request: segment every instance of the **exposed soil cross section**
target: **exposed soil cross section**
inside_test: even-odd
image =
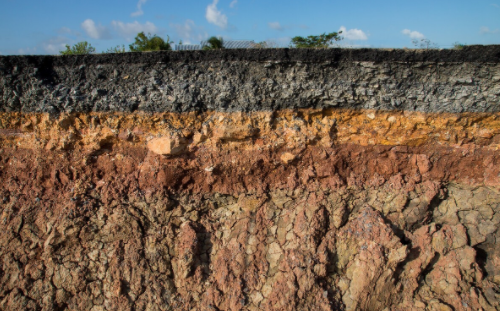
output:
[[[458,51],[344,50],[259,50],[150,53],[77,57],[0,57],[0,310],[500,310],[500,48],[474,46]]]

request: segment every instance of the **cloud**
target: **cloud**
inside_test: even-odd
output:
[[[230,5],[230,8],[234,8],[236,5],[238,1],[239,0],[234,0],[230,3],[229,7]]]
[[[196,43],[196,44],[205,39],[208,38],[208,33],[204,29],[204,28],[200,26],[196,26],[195,21],[187,19],[184,24],[171,24],[171,27],[174,28],[178,36],[182,39],[184,44],[191,44]]]
[[[56,30],[57,34],[62,35],[66,35],[78,37],[82,37],[82,33],[78,31],[73,30],[68,27],[62,27]]]
[[[66,27],[62,27],[56,31],[61,34],[71,34],[72,32],[72,30],[70,28]]]
[[[217,9],[217,4],[219,0],[214,0],[213,3],[208,5],[206,9],[206,14],[205,16],[208,22],[213,24],[223,29],[227,29],[228,21],[227,16]]]
[[[148,1],[146,0],[139,0],[137,4],[137,11],[132,13],[131,14],[132,17],[140,16],[144,14],[143,10],[142,9],[142,5],[146,3]]]
[[[492,3],[491,5],[497,8],[500,8],[500,6],[497,4]]]
[[[35,47],[33,48],[26,48],[24,49],[22,48],[17,51],[18,54],[23,55],[35,55],[37,50],[37,48]]]
[[[300,28],[301,29],[308,29],[310,28],[306,25],[302,24],[294,24],[282,25],[278,22],[269,22],[268,25],[268,27],[274,30],[281,31],[292,29]]]
[[[86,19],[81,25],[82,28],[89,37],[95,39],[109,39],[112,37],[108,29],[104,26],[100,25],[96,25],[94,21],[90,19]]]
[[[40,44],[41,48],[47,53],[52,55],[59,54],[60,51],[66,50],[66,45],[70,45],[71,40],[65,37],[59,36],[58,37],[54,37],[49,39],[45,41]]]
[[[424,39],[425,37],[426,36],[417,31],[412,31],[408,29],[404,29],[402,32],[402,34],[409,36],[412,39]]]
[[[130,40],[135,37],[138,33],[142,32],[154,34],[159,30],[153,23],[149,22],[142,24],[136,21],[132,23],[125,23],[120,21],[116,21],[112,20],[111,24],[121,37],[123,37],[128,40]]]
[[[339,30],[340,31],[342,31],[342,34],[341,34],[345,39],[350,40],[367,40],[368,38],[368,36],[361,30],[356,28],[347,30],[346,27],[342,26],[341,26]]]
[[[490,30],[489,27],[484,27],[484,26],[480,28],[480,33],[483,34],[498,34],[500,33],[500,29],[498,29]]]
[[[280,24],[279,22],[269,22],[268,25],[269,28],[280,31],[283,31],[284,29]]]

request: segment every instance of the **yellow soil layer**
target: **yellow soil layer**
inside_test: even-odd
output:
[[[417,146],[432,144],[455,147],[462,146],[480,146],[495,150],[500,147],[500,113],[465,113],[459,114],[408,112],[387,112],[364,110],[284,110],[275,112],[227,113],[220,112],[162,113],[153,114],[141,113],[115,113],[63,114],[56,117],[45,114],[0,113],[0,147],[41,148],[51,150],[80,148],[94,150],[115,144],[132,144],[138,146],[146,146],[147,142],[157,137],[169,137],[176,145],[199,146],[247,150],[284,147],[291,148],[301,148],[311,144],[331,145],[349,143],[364,145],[396,145]]]

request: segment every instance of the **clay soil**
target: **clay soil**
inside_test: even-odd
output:
[[[313,111],[309,113],[205,114],[148,116],[140,115],[70,115],[55,117],[44,115],[3,115],[0,136],[0,310],[499,310],[500,252],[498,247],[500,215],[498,128],[496,115],[449,115],[440,119],[421,114],[354,112],[339,113]]]

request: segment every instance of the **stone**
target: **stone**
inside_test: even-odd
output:
[[[284,164],[288,164],[296,159],[296,156],[294,154],[287,152],[283,153],[280,158],[282,159],[281,160]]]
[[[185,152],[188,144],[187,144],[186,140],[178,136],[170,137],[165,137],[155,138],[147,142],[147,146],[149,150],[157,154],[162,155],[170,155],[174,156],[179,155]]]

